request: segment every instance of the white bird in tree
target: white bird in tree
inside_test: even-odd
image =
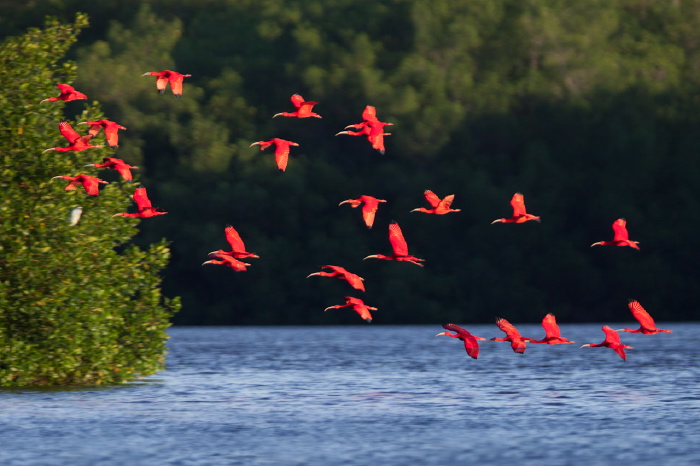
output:
[[[75,226],[80,220],[83,210],[82,206],[77,206],[71,210],[70,216],[68,222],[70,227],[71,226]]]

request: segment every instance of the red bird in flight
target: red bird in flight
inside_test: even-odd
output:
[[[231,247],[231,251],[225,251],[221,249],[209,253],[209,256],[220,255],[232,256],[237,259],[250,258],[259,258],[259,256],[253,253],[246,251],[245,245],[238,232],[229,224],[225,229],[225,236],[226,240]]]
[[[454,338],[458,338],[464,342],[466,352],[471,358],[477,359],[479,352],[479,348],[477,340],[487,340],[484,338],[475,336],[465,329],[455,324],[449,323],[443,325],[444,329],[458,333],[452,334],[448,332],[442,332],[437,334],[436,336],[445,335]]]
[[[45,99],[40,102],[41,103],[48,101],[62,101],[83,100],[88,99],[86,95],[75,90],[75,88],[67,84],[57,84],[57,86],[62,93],[57,97],[52,97]]]
[[[113,169],[118,171],[125,181],[132,181],[132,175],[130,169],[139,169],[139,167],[129,165],[121,159],[108,157],[103,158],[103,163],[97,163],[85,165],[85,167],[89,167],[104,168]]]
[[[521,336],[519,331],[509,322],[503,318],[498,318],[496,321],[497,326],[506,334],[506,338],[492,338],[491,341],[511,341],[511,347],[514,352],[521,354],[525,352],[527,340]]]
[[[160,72],[153,71],[144,73],[142,76],[156,76],[156,86],[159,94],[163,94],[168,84],[170,84],[171,89],[176,98],[180,98],[182,94],[182,90],[184,78],[191,77],[191,74],[183,74],[169,70],[165,70]]]
[[[325,265],[320,268],[330,270],[329,272],[323,271],[313,273],[307,276],[307,278],[314,276],[333,277],[344,280],[357,290],[366,291],[363,282],[363,278],[355,274],[348,271],[344,268],[340,266],[329,265]]]
[[[361,318],[368,322],[372,322],[372,317],[369,311],[372,310],[377,310],[377,308],[368,306],[361,299],[349,296],[345,296],[346,304],[342,305],[336,305],[328,307],[324,311],[324,312],[330,309],[337,309],[349,307],[359,314]]]
[[[283,112],[275,114],[273,117],[274,118],[278,116],[303,118],[310,117],[322,118],[319,114],[312,112],[312,108],[319,102],[313,101],[305,101],[303,97],[298,94],[294,94],[290,99],[296,109],[294,112]]]
[[[118,213],[112,216],[115,217],[119,216],[128,217],[134,217],[147,218],[167,214],[167,212],[158,211],[157,208],[152,207],[151,202],[147,195],[146,187],[141,187],[134,190],[133,198],[137,205],[138,212],[134,213]]]
[[[460,212],[462,209],[453,209],[451,208],[454,198],[454,194],[449,195],[441,199],[431,190],[424,190],[424,196],[431,206],[430,210],[423,207],[414,209],[410,212],[414,212],[416,211],[425,213],[442,215],[451,212]]]
[[[672,330],[657,328],[653,319],[647,311],[642,306],[637,300],[630,299],[628,305],[633,317],[640,323],[640,328],[636,329],[625,328],[616,330],[631,333],[655,334],[658,333],[672,333]]]
[[[95,137],[101,129],[104,129],[104,134],[109,146],[113,148],[118,147],[118,131],[121,129],[126,130],[127,128],[107,119],[101,119],[97,121],[89,121],[78,123],[78,125],[91,125],[88,133],[91,137]]]
[[[532,215],[527,213],[524,201],[524,196],[519,192],[514,194],[510,202],[513,209],[513,215],[509,218],[503,218],[494,220],[492,224],[501,222],[504,223],[522,223],[533,220],[539,222],[541,221],[539,216]]]
[[[261,151],[269,147],[273,144],[275,145],[275,157],[277,166],[280,171],[285,171],[288,163],[288,158],[290,150],[290,146],[299,146],[299,144],[294,142],[289,141],[278,138],[274,138],[267,141],[260,141],[252,143],[250,147],[256,145],[260,145],[260,149]]]
[[[627,246],[631,247],[635,249],[639,250],[638,241],[630,241],[626,227],[626,221],[623,217],[615,221],[612,225],[612,228],[614,233],[614,237],[612,241],[600,241],[592,244],[591,247],[599,245]]]
[[[546,344],[561,344],[574,343],[574,342],[560,336],[560,329],[556,322],[556,318],[553,314],[549,313],[542,319],[542,326],[545,331],[545,338],[542,340],[537,340],[529,338],[525,338],[526,341],[531,343]]]
[[[605,339],[602,343],[598,344],[591,343],[582,345],[581,347],[607,347],[612,349],[624,360],[626,360],[626,355],[624,350],[633,348],[632,346],[628,346],[621,343],[619,334],[609,326],[606,325],[601,328],[605,333]]]
[[[67,121],[61,121],[59,124],[59,130],[62,136],[63,136],[68,140],[69,145],[65,147],[55,147],[44,150],[42,153],[50,151],[66,152],[69,151],[81,151],[86,149],[103,147],[103,145],[93,145],[88,142],[93,138],[89,134],[81,136],[77,133]]]
[[[102,184],[110,184],[109,183],[98,178],[83,174],[80,174],[76,176],[63,175],[54,177],[51,179],[61,179],[70,180],[64,190],[69,191],[74,190],[77,186],[82,185],[88,195],[97,196],[99,193],[99,185]]]
[[[378,150],[381,154],[385,154],[384,139],[384,135],[389,135],[392,133],[384,133],[384,126],[393,125],[393,123],[380,122],[376,116],[376,108],[368,105],[363,112],[362,116],[363,120],[361,123],[346,126],[345,129],[352,128],[358,129],[361,131],[343,131],[336,134],[336,136],[342,134],[357,136],[365,135],[368,139],[374,149]]]
[[[367,256],[363,260],[370,258],[382,259],[387,260],[406,261],[422,267],[424,265],[419,263],[425,260],[408,254],[408,247],[398,223],[391,223],[389,226],[389,238],[393,251],[392,255],[389,256],[380,254]]]
[[[349,203],[351,207],[356,208],[362,204],[362,217],[367,227],[368,228],[372,228],[375,218],[376,212],[380,203],[388,202],[385,200],[366,195],[363,195],[357,198],[345,200],[338,204],[339,206],[345,203]]]
[[[231,255],[215,254],[209,254],[210,260],[204,262],[202,265],[210,264],[219,265],[223,265],[232,269],[237,272],[247,271],[247,267],[251,265],[236,259]]]

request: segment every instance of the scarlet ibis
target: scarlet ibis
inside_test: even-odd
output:
[[[223,255],[232,256],[237,259],[250,258],[259,258],[259,256],[253,253],[246,251],[245,245],[239,234],[232,225],[228,225],[225,229],[225,236],[226,240],[231,247],[231,251],[225,251],[221,249],[209,253],[210,257],[214,255]]]
[[[82,206],[78,206],[74,208],[71,211],[68,222],[70,227],[71,226],[75,226],[80,220],[83,210]]]
[[[75,90],[75,88],[67,84],[56,84],[56,85],[62,93],[57,97],[50,97],[41,101],[41,103],[48,101],[62,101],[83,100],[88,99],[86,95]]]
[[[545,338],[542,340],[537,340],[529,338],[525,338],[526,341],[531,343],[554,344],[561,344],[574,343],[574,342],[560,336],[560,329],[556,322],[556,318],[553,314],[549,313],[542,319],[542,326],[545,331]]]
[[[157,208],[152,207],[151,201],[148,197],[147,192],[145,187],[141,187],[134,190],[133,198],[137,205],[138,212],[134,213],[118,213],[112,216],[115,217],[119,216],[128,217],[134,217],[147,218],[167,214],[167,212],[158,211]]]
[[[367,227],[368,228],[372,228],[375,218],[376,212],[380,203],[388,202],[385,200],[366,195],[363,195],[357,198],[345,200],[338,204],[339,206],[345,203],[349,203],[351,207],[356,208],[362,204],[362,217]]]
[[[210,260],[204,262],[202,265],[210,264],[219,265],[223,265],[232,269],[238,272],[247,271],[247,267],[251,265],[236,259],[231,255],[215,254],[210,254]]]
[[[65,147],[55,147],[44,150],[42,153],[50,151],[66,152],[69,151],[81,151],[86,149],[103,147],[103,145],[93,145],[88,142],[93,138],[89,134],[81,136],[77,133],[67,121],[63,120],[59,124],[59,130],[62,136],[63,136],[68,140],[69,145]]]
[[[365,135],[368,139],[374,149],[378,150],[381,154],[385,154],[384,139],[384,135],[389,135],[392,133],[384,133],[384,126],[393,125],[393,123],[380,122],[376,116],[376,108],[368,105],[363,112],[362,116],[363,120],[361,123],[346,126],[345,129],[352,128],[358,129],[361,131],[343,131],[336,134],[336,136],[342,134],[356,136]]]
[[[436,336],[445,335],[454,338],[458,338],[464,342],[466,352],[471,358],[477,359],[479,352],[479,348],[477,340],[487,340],[484,338],[475,336],[465,329],[455,324],[449,323],[443,324],[443,328],[458,333],[452,334],[448,332],[442,332],[437,334]]]
[[[303,118],[310,117],[322,118],[319,114],[312,112],[312,108],[319,102],[313,101],[305,101],[303,97],[298,94],[294,94],[290,99],[296,109],[294,112],[283,112],[275,114],[273,117],[274,118],[278,116]]]
[[[591,343],[582,345],[581,347],[607,347],[612,349],[624,360],[626,360],[626,355],[624,350],[634,348],[631,346],[625,345],[621,343],[619,334],[609,326],[606,325],[601,328],[605,333],[605,339],[602,343],[598,344]]]
[[[90,127],[88,134],[93,137],[97,135],[101,129],[104,129],[104,134],[109,146],[113,148],[118,147],[118,131],[121,129],[126,130],[127,128],[107,119],[101,119],[97,121],[89,121],[77,123],[80,125],[89,125]]]
[[[130,165],[125,162],[121,159],[109,157],[103,158],[103,163],[96,163],[85,165],[85,167],[107,168],[117,170],[124,180],[128,181],[132,181],[132,175],[130,169],[139,169],[139,167]]]
[[[414,209],[410,212],[414,212],[416,211],[425,213],[442,215],[451,212],[460,212],[462,209],[453,209],[451,208],[454,198],[454,194],[448,195],[441,199],[431,190],[424,190],[424,196],[431,206],[430,210],[423,207]]]
[[[527,213],[524,201],[524,196],[518,192],[513,195],[510,203],[513,209],[513,215],[509,218],[503,218],[494,220],[492,224],[501,222],[504,223],[522,223],[533,220],[539,222],[541,221],[539,216],[532,215]]]
[[[591,247],[599,245],[628,246],[638,250],[639,250],[638,241],[630,241],[626,227],[626,220],[623,218],[619,218],[612,224],[612,228],[614,233],[614,237],[612,241],[600,241],[592,244]]]
[[[296,143],[278,138],[274,138],[267,141],[260,141],[252,143],[250,147],[256,145],[260,145],[260,149],[261,151],[269,147],[273,144],[275,145],[275,157],[277,166],[281,171],[285,171],[287,166],[290,146],[300,146]]]
[[[344,268],[340,266],[330,265],[322,265],[321,269],[328,269],[331,271],[322,271],[310,274],[307,278],[314,276],[329,277],[334,277],[346,281],[354,288],[358,290],[365,291],[365,288],[363,282],[364,278],[348,271]]]
[[[363,260],[370,258],[374,258],[387,260],[406,261],[417,265],[423,267],[423,264],[419,264],[425,259],[420,259],[408,254],[408,247],[398,223],[393,222],[389,226],[389,238],[393,251],[393,252],[390,256],[380,254],[367,256]]]
[[[491,338],[491,341],[510,341],[513,351],[520,354],[524,353],[526,349],[526,344],[527,340],[522,337],[517,329],[509,322],[503,318],[498,318],[496,321],[497,326],[504,332],[506,333],[506,337],[502,338]]]
[[[74,190],[77,186],[82,185],[88,195],[97,196],[99,193],[99,185],[102,184],[110,184],[109,183],[98,178],[83,174],[80,174],[76,176],[63,175],[54,177],[51,179],[64,179],[70,181],[64,190],[68,191]]]
[[[648,312],[646,311],[638,301],[631,299],[630,298],[628,306],[633,316],[640,324],[640,328],[634,330],[629,328],[625,328],[616,330],[631,333],[655,334],[658,333],[672,333],[672,330],[656,328],[655,322]]]
[[[184,78],[191,77],[191,74],[183,74],[169,70],[165,70],[160,72],[153,71],[144,73],[141,77],[150,75],[156,77],[156,86],[159,94],[163,94],[168,84],[170,84],[171,89],[176,98],[180,98],[182,94],[182,89]]]
[[[368,322],[372,322],[372,317],[369,311],[378,309],[375,307],[371,307],[365,304],[361,299],[349,296],[345,296],[346,303],[343,305],[336,305],[328,307],[324,310],[324,312],[330,309],[337,309],[349,307],[359,314],[361,318]]]

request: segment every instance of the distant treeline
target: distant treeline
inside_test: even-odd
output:
[[[497,315],[514,322],[537,322],[550,311],[562,322],[630,321],[627,298],[637,298],[658,320],[698,320],[699,272],[696,255],[700,222],[700,0],[662,1],[620,0],[577,2],[546,0],[411,0],[367,1],[315,0],[170,0],[103,2],[40,0],[22,5],[0,5],[0,30],[12,35],[42,23],[47,12],[69,21],[76,11],[89,12],[91,25],[71,52],[78,63],[77,89],[102,102],[106,116],[129,128],[121,133],[118,157],[141,167],[140,178],[155,204],[170,214],[142,221],[138,241],[148,245],[166,237],[174,254],[164,279],[164,294],[182,297],[183,309],[173,320],[179,324],[301,324],[364,323],[352,311],[322,311],[351,294],[378,308],[374,323],[492,322]],[[209,252],[226,246],[223,229],[231,223],[258,258],[241,274],[219,266],[200,266]],[[368,103],[388,123],[385,156],[373,150],[365,138],[333,135],[356,122]],[[408,263],[362,260],[366,255],[390,252],[386,228],[392,219],[400,223],[412,254],[425,259],[425,269]],[[154,79],[140,74],[165,69],[188,73],[182,99],[156,94]],[[340,265],[365,278],[366,293],[358,293],[340,280],[304,277],[326,264]],[[286,173],[278,172],[270,149],[262,153],[250,143],[275,137],[296,141]],[[492,220],[510,215],[509,200],[518,191],[524,194],[529,212],[542,217],[542,223],[490,225]],[[453,207],[462,211],[442,216],[408,212],[425,204],[424,189],[455,196]],[[364,194],[384,199],[372,230],[362,224],[360,212],[338,202]],[[640,249],[590,246],[593,242],[612,239],[611,223],[619,217],[626,218],[631,240],[640,241]],[[321,119],[271,118],[276,113],[289,110],[294,92],[316,102]]]

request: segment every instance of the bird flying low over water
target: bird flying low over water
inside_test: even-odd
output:
[[[525,352],[527,340],[522,337],[517,329],[509,322],[503,318],[498,318],[496,321],[497,326],[504,332],[506,333],[506,337],[502,338],[491,338],[491,341],[510,341],[512,350],[516,353],[521,354]]]
[[[362,204],[362,217],[367,227],[368,228],[372,228],[379,203],[383,203],[388,201],[382,199],[378,199],[374,197],[366,195],[363,195],[357,198],[345,200],[339,203],[339,206],[348,202],[354,209]]]
[[[103,145],[93,145],[88,143],[93,137],[89,134],[80,136],[67,121],[63,120],[59,124],[59,130],[62,136],[68,140],[69,145],[65,147],[55,147],[46,149],[42,153],[50,151],[64,152],[71,151],[81,151],[86,149],[103,147]]]
[[[424,266],[420,262],[424,261],[424,260],[408,254],[408,247],[398,223],[393,222],[389,226],[389,238],[393,251],[393,252],[390,256],[380,254],[367,256],[363,260],[370,258],[389,260],[404,261],[412,263],[422,267]]]
[[[494,220],[491,224],[498,223],[522,223],[533,220],[539,222],[541,221],[539,216],[532,215],[527,213],[524,201],[524,196],[518,192],[513,195],[510,203],[513,209],[513,215],[509,218],[503,218]]]
[[[64,190],[69,191],[74,190],[77,186],[82,185],[88,195],[97,196],[99,193],[99,184],[109,184],[108,182],[95,177],[83,174],[80,174],[76,176],[63,175],[54,177],[51,179],[61,179],[70,180]]]
[[[251,264],[240,261],[236,259],[231,255],[217,254],[209,254],[210,260],[204,262],[202,265],[210,264],[219,265],[223,265],[232,269],[238,272],[247,271],[247,267]]]
[[[349,307],[359,314],[361,318],[368,322],[372,322],[372,317],[369,311],[378,309],[375,307],[371,307],[365,304],[361,299],[349,296],[345,296],[346,303],[343,305],[336,305],[328,307],[324,310],[324,312],[330,309],[337,309]]]
[[[93,137],[97,135],[101,129],[104,129],[104,134],[109,146],[113,148],[118,147],[118,131],[121,129],[126,130],[127,128],[107,119],[101,119],[97,121],[87,121],[78,123],[78,125],[89,125],[90,127],[88,134]]]
[[[328,269],[331,271],[322,271],[310,274],[307,278],[314,276],[329,277],[333,277],[344,280],[357,290],[366,291],[363,282],[364,278],[348,271],[344,268],[340,266],[329,265],[325,265],[320,267],[323,269]]]
[[[128,217],[134,217],[147,218],[167,214],[167,212],[158,211],[157,208],[152,207],[151,201],[148,197],[147,192],[145,187],[141,187],[134,190],[133,198],[136,204],[137,204],[138,212],[134,213],[118,213],[112,216],[115,217],[119,216]]]
[[[622,331],[630,333],[657,334],[655,333],[672,333],[672,330],[657,328],[653,319],[647,311],[642,306],[637,300],[630,299],[628,305],[629,308],[633,316],[640,324],[640,328],[636,329],[625,328],[616,330],[618,332]]]
[[[296,109],[294,112],[283,112],[275,114],[273,117],[274,118],[278,116],[291,117],[305,118],[310,117],[322,118],[319,114],[312,112],[312,108],[319,102],[313,101],[305,101],[303,97],[298,94],[293,94],[290,99]]]
[[[569,344],[574,342],[560,336],[560,329],[556,322],[556,318],[553,314],[549,313],[542,319],[542,326],[546,332],[544,340],[537,340],[530,338],[525,338],[526,341],[531,343],[546,344]]]
[[[612,224],[612,228],[614,233],[614,237],[612,241],[600,241],[592,244],[591,247],[599,245],[628,246],[633,248],[639,250],[638,241],[630,241],[626,227],[626,220],[623,218],[619,218]]]
[[[288,158],[290,150],[290,146],[299,146],[299,144],[297,143],[278,138],[274,138],[267,141],[260,141],[252,143],[250,147],[256,145],[260,145],[260,149],[261,151],[269,147],[274,144],[275,146],[275,158],[277,167],[281,171],[285,171],[288,163]]]
[[[170,85],[173,94],[178,98],[180,98],[182,94],[183,84],[184,78],[191,77],[191,74],[183,74],[169,70],[165,70],[160,72],[153,71],[144,73],[141,77],[150,75],[156,77],[156,86],[159,94],[163,94],[168,84]]]
[[[441,199],[431,190],[424,190],[424,196],[432,208],[428,209],[423,207],[414,209],[410,212],[414,212],[416,211],[425,213],[442,215],[451,212],[460,212],[462,209],[452,209],[451,206],[455,197],[454,194],[449,195]]]
[[[436,336],[445,335],[453,338],[457,338],[463,341],[467,353],[471,358],[477,359],[479,352],[479,346],[476,340],[487,340],[484,338],[475,336],[465,329],[456,324],[449,323],[443,324],[443,328],[450,331],[456,332],[456,334],[452,334],[446,331],[437,334]]]
[[[75,88],[67,84],[56,84],[56,85],[62,93],[57,97],[50,97],[41,101],[40,103],[48,101],[64,101],[83,100],[88,99],[86,95],[75,90]]]
[[[626,355],[624,350],[634,348],[631,346],[625,345],[621,343],[619,334],[609,326],[606,325],[601,328],[605,333],[605,340],[599,344],[590,343],[582,345],[581,348],[586,347],[607,347],[612,349],[624,360],[626,360]]]
[[[121,159],[108,157],[103,158],[103,163],[96,163],[85,165],[85,167],[107,168],[117,170],[122,177],[126,181],[132,181],[132,175],[130,169],[137,169],[140,167],[129,165]]]
[[[239,234],[232,225],[228,225],[225,229],[225,238],[232,250],[228,251],[225,251],[221,249],[209,253],[209,257],[223,255],[228,256],[232,256],[237,259],[248,258],[259,258],[259,256],[253,253],[246,251],[245,245]]]

